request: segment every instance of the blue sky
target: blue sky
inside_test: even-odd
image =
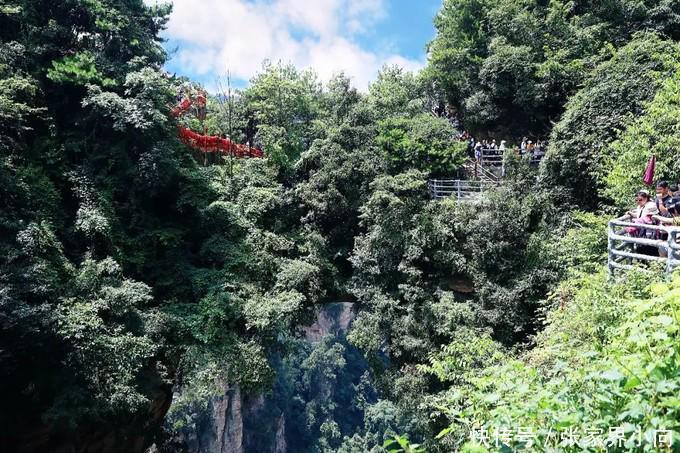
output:
[[[324,81],[340,70],[351,76],[359,89],[365,90],[383,64],[397,64],[409,70],[419,70],[426,62],[425,46],[434,36],[433,18],[441,5],[441,0],[174,0],[174,10],[164,36],[168,41],[165,47],[172,52],[170,62],[166,65],[169,71],[188,76],[210,88],[214,87],[216,78],[230,70],[237,86],[243,86],[261,67],[263,60],[291,62],[300,68],[312,67]],[[144,0],[148,3],[154,3],[158,0]]]

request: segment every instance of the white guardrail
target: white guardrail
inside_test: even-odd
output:
[[[680,266],[680,227],[675,227],[641,224],[629,222],[630,217],[626,216],[610,221],[608,231],[608,263],[609,273],[613,274],[617,269],[632,269],[635,263],[646,262],[654,262],[663,264],[667,273],[671,273]],[[624,229],[631,226],[638,231],[648,232],[653,236],[667,235],[667,238],[657,238],[639,237],[628,235]],[[639,253],[645,251],[649,253]]]
[[[502,150],[488,149],[485,148],[481,150],[481,155],[480,162],[482,166],[487,166],[498,167],[503,166],[504,152],[515,152],[511,150],[500,151]],[[528,151],[523,154],[517,156],[523,159],[528,160],[531,165],[538,165],[546,153],[544,151],[536,152],[530,152]]]
[[[432,198],[438,200],[449,197],[454,197],[460,200],[469,198],[480,195],[492,187],[494,183],[487,181],[471,180],[449,179],[429,179],[428,186]]]

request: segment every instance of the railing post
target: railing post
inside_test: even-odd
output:
[[[674,270],[675,248],[674,248],[677,235],[677,231],[671,230],[668,234],[667,244],[665,245],[666,249],[667,262],[666,265],[666,273],[670,276]]]
[[[613,238],[612,238],[614,230],[614,225],[611,220],[608,224],[608,273],[610,277],[614,275],[614,270],[613,261],[615,260],[615,256],[613,255],[612,251],[615,246],[615,242]]]

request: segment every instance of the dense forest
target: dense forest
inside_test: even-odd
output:
[[[0,450],[23,452],[114,452],[191,451],[182,437],[226,384],[251,397],[262,395],[287,418],[288,450],[314,452],[405,451],[676,451],[680,443],[680,278],[643,265],[610,279],[607,272],[607,222],[632,207],[649,157],[657,156],[655,180],[680,181],[680,3],[676,0],[445,0],[434,21],[438,35],[428,45],[428,65],[416,74],[386,65],[364,94],[343,73],[323,82],[313,71],[267,62],[244,90],[211,94],[204,118],[171,115],[180,93],[200,87],[163,69],[168,57],[160,37],[173,7],[136,0],[0,0],[0,387]],[[460,174],[468,156],[468,142],[457,139],[463,131],[480,138],[503,138],[515,146],[525,137],[548,140],[547,154],[538,168],[509,154],[504,179],[479,199],[432,201],[427,179]],[[178,126],[191,127],[263,148],[264,158],[205,157],[178,139]],[[353,319],[346,333],[311,343],[302,340],[301,327],[312,324],[321,308],[338,301],[352,303]],[[281,451],[269,442],[275,419],[262,418],[261,431],[250,433],[252,451]]]

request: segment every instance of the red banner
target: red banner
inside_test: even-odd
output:
[[[232,155],[235,157],[252,157],[259,158],[265,156],[262,150],[245,145],[233,143],[231,140],[217,136],[202,135],[180,125],[179,130],[179,137],[182,142],[191,147],[206,153],[218,153],[228,155]]]
[[[239,158],[247,157],[262,158],[264,154],[262,150],[245,145],[233,143],[231,140],[217,136],[201,135],[185,127],[179,126],[179,139],[188,146],[199,150],[205,153],[217,153],[234,156]],[[192,105],[191,99],[187,97],[182,100],[180,104],[171,110],[171,116],[178,117],[190,109]],[[197,104],[199,109],[205,109],[206,103],[206,96],[200,93],[197,99]]]

